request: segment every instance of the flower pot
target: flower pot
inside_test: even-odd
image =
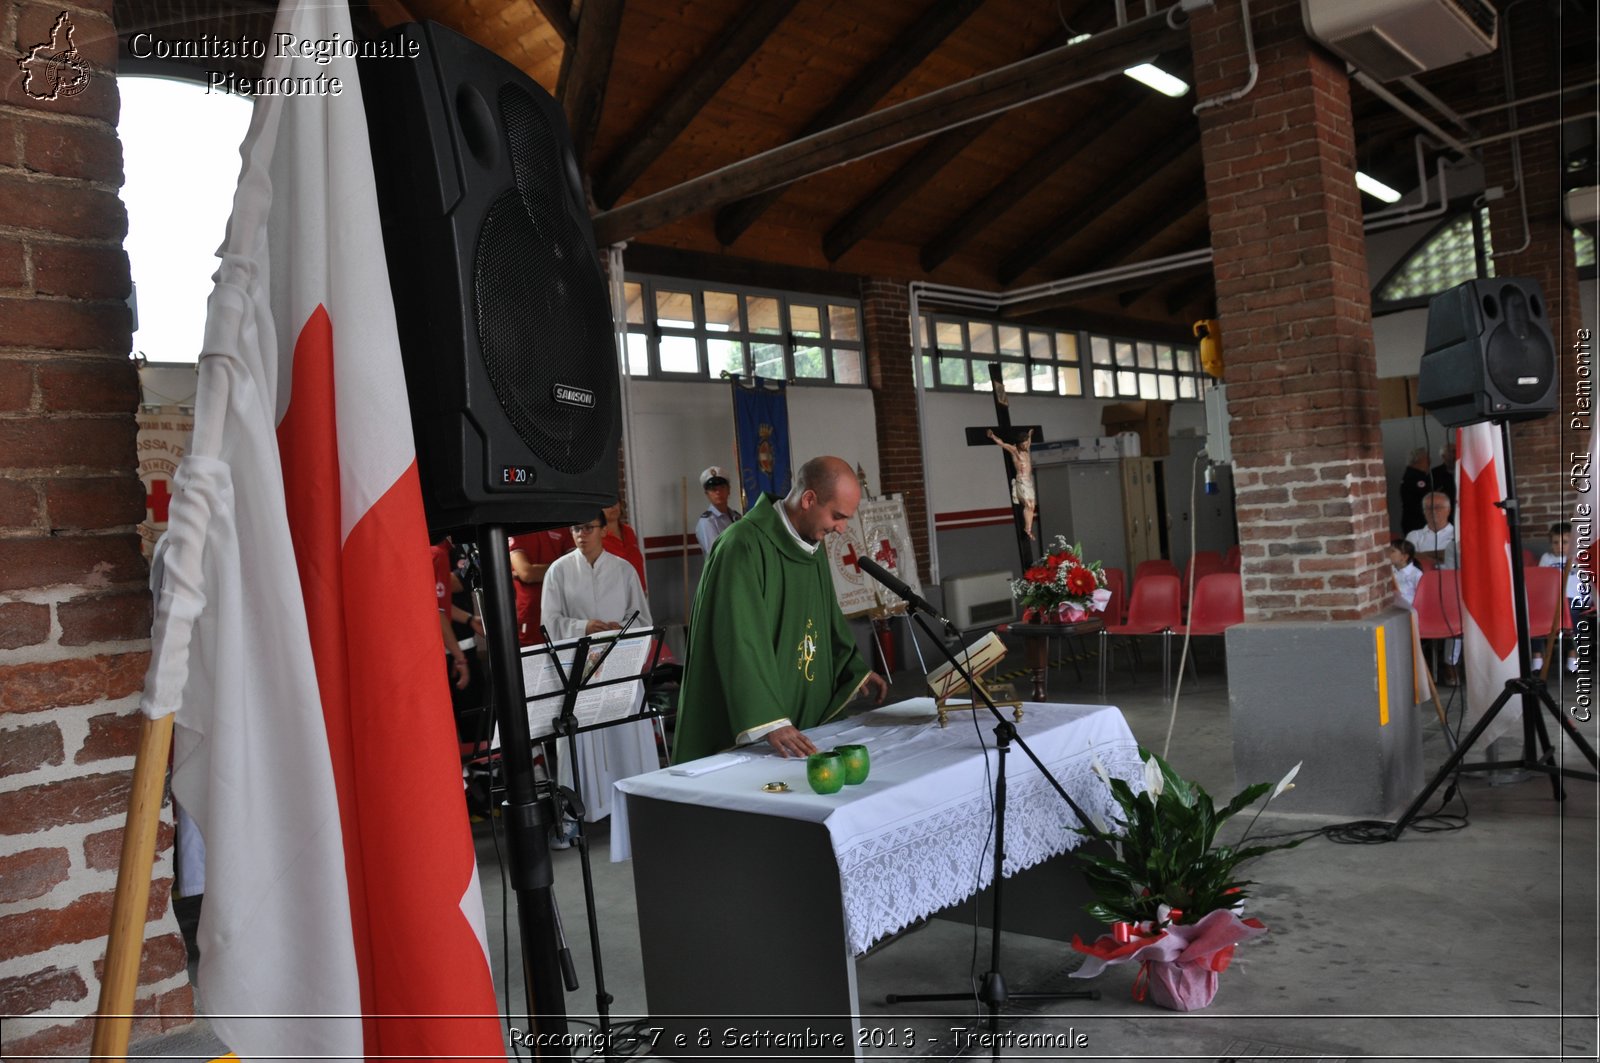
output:
[[[1219,982],[1218,973],[1207,964],[1184,964],[1175,962],[1149,961],[1143,965],[1140,978],[1146,981],[1150,1001],[1158,1006],[1177,1011],[1191,1011],[1209,1006],[1216,994]],[[1136,986],[1136,1000],[1139,994]]]

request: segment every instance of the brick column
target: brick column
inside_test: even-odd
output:
[[[1306,39],[1298,0],[1268,0],[1251,5],[1260,79],[1248,96],[1199,112],[1219,313],[1224,347],[1247,613],[1249,620],[1362,619],[1387,606],[1392,592],[1381,549],[1387,527],[1369,288],[1345,66]],[[1198,99],[1233,92],[1248,76],[1239,0],[1219,0],[1215,8],[1194,13],[1191,31]]]
[[[902,493],[922,578],[927,578],[929,552],[925,474],[915,397],[915,383],[907,285],[881,278],[864,278],[861,285],[868,378],[873,395],[877,437],[881,494]]]
[[[1582,322],[1572,230],[1563,217],[1561,129],[1549,128],[1483,147],[1486,187],[1510,190],[1490,204],[1494,275],[1532,278],[1538,281],[1545,295],[1560,375],[1560,414],[1513,426],[1512,436],[1522,528],[1530,544],[1543,540],[1551,522],[1570,518],[1574,499],[1567,479],[1571,453],[1586,453],[1591,412],[1577,410],[1577,341]],[[1555,90],[1563,81],[1560,25],[1543,5],[1523,3],[1515,5],[1501,26],[1501,51],[1478,62],[1483,92],[1476,106],[1489,106],[1507,101],[1505,57],[1509,54],[1512,78],[1511,97],[1521,98]],[[1559,118],[1558,101],[1549,99],[1515,109],[1517,128],[1530,128]],[[1480,117],[1479,136],[1489,136],[1510,131],[1510,111]],[[1570,98],[1568,110],[1586,110],[1583,95]],[[1516,148],[1520,147],[1521,182],[1518,186]]]
[[[93,1012],[97,1002],[138,730],[136,704],[148,658],[151,599],[135,526],[145,512],[135,453],[137,377],[130,361],[129,268],[121,246],[127,223],[120,199],[121,153],[116,133],[115,41],[109,0],[65,7],[89,81],[80,93],[49,100],[49,73],[36,75],[25,88],[16,62],[0,62],[0,1012],[32,1017],[7,1020],[4,1037],[7,1056],[79,1055],[89,1048],[92,1020],[45,1016]],[[151,897],[134,1033],[137,1039],[193,1020],[184,944],[169,909],[172,834],[169,814],[163,828]],[[23,2],[0,16],[9,55],[49,41],[62,5]]]

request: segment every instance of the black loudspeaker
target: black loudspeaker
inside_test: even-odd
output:
[[[1558,403],[1556,350],[1541,290],[1536,280],[1510,277],[1468,281],[1433,297],[1429,304],[1425,346],[1418,383],[1418,403],[1448,428],[1488,421],[1515,421],[1535,419],[1556,411]]]
[[[621,425],[618,364],[610,303],[562,110],[538,84],[501,58],[436,23],[411,23],[389,32],[390,56],[363,60],[360,69],[428,522],[434,531],[481,524],[553,526],[587,520],[617,497],[617,454]]]

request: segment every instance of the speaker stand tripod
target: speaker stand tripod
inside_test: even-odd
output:
[[[1386,833],[1390,841],[1398,838],[1436,790],[1456,771],[1479,772],[1510,768],[1549,774],[1555,801],[1565,800],[1562,776],[1590,780],[1600,779],[1600,775],[1559,766],[1541,711],[1548,712],[1594,768],[1598,767],[1595,751],[1577,728],[1550,696],[1543,679],[1532,673],[1525,576],[1522,565],[1522,547],[1509,421],[1499,420],[1505,467],[1506,497],[1499,505],[1508,523],[1519,673],[1512,678],[1455,749],[1427,786]],[[1461,765],[1469,750],[1511,700],[1520,697],[1524,740],[1521,759]]]
[[[1003,918],[1005,831],[1007,800],[1007,756],[1013,742],[1022,750],[1065,801],[1080,823],[1087,826],[1091,820],[1017,733],[1014,723],[1003,714],[985,690],[944,642],[936,636],[921,614],[917,613],[913,618],[960,675],[966,680],[975,702],[981,701],[995,718],[997,761],[994,786],[994,836],[993,840],[991,956],[989,969],[984,975],[976,997],[988,1010],[988,1028],[991,1034],[998,1033],[1000,1013],[1009,1001],[1030,1000],[1097,999],[1101,994],[1096,990],[1066,991],[1054,993],[1015,993],[1008,990],[1001,969]],[[968,992],[885,996],[886,1004],[970,1000],[975,994]],[[999,1059],[1000,1038],[991,1038],[993,1058]]]

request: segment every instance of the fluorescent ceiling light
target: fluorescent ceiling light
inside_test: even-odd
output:
[[[1399,201],[1402,197],[1401,193],[1380,181],[1362,172],[1358,171],[1355,176],[1355,183],[1361,191],[1385,203],[1394,203]]]
[[[1189,84],[1150,63],[1145,63],[1124,70],[1126,75],[1167,96],[1176,98],[1185,95],[1189,89]],[[1067,41],[1067,45],[1074,45],[1089,39],[1091,35],[1086,33],[1073,36]]]
[[[1124,74],[1169,97],[1181,97],[1188,92],[1189,86],[1186,82],[1166,72],[1153,64],[1145,63],[1126,69]]]

